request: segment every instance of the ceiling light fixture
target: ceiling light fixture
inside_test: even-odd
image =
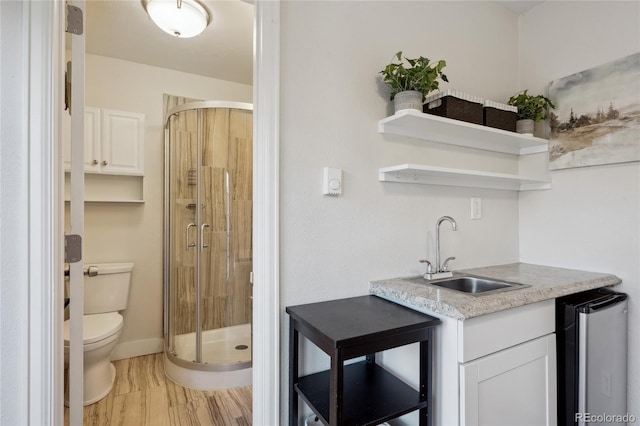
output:
[[[210,19],[209,11],[197,0],[147,0],[145,3],[145,8],[148,14],[156,25],[168,34],[181,38],[188,38],[196,36],[203,32],[209,23]]]

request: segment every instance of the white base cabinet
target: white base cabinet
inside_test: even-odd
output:
[[[556,367],[555,334],[545,336],[470,362],[460,365],[460,425],[481,425],[504,426],[529,425],[533,426],[556,425]]]
[[[531,425],[540,426],[557,424],[555,317],[555,300],[551,299],[461,321],[425,310],[420,311],[441,319],[441,325],[435,329],[434,368],[434,426],[508,426]],[[384,361],[386,367],[404,377],[408,374],[402,371],[410,358],[406,355],[391,355]],[[406,418],[404,425],[415,424],[414,419]]]

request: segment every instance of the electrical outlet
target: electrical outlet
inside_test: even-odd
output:
[[[480,197],[472,197],[471,200],[471,219],[481,219],[482,217],[482,201]]]

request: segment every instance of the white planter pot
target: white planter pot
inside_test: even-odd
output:
[[[539,120],[541,121],[536,121],[534,124],[534,136],[539,138],[548,139],[550,130],[549,127],[549,121],[547,120]]]
[[[397,93],[394,97],[394,112],[407,109],[413,109],[423,112],[422,93],[417,91],[404,91]]]
[[[516,123],[516,129],[517,133],[533,135],[534,131],[534,121],[530,119],[524,119],[522,120],[518,120]]]

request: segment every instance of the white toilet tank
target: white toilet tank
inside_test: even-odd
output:
[[[85,263],[84,268],[90,272],[84,276],[84,314],[95,314],[109,312],[115,312],[123,310],[127,308],[133,263]],[[92,276],[96,271],[97,275]]]

